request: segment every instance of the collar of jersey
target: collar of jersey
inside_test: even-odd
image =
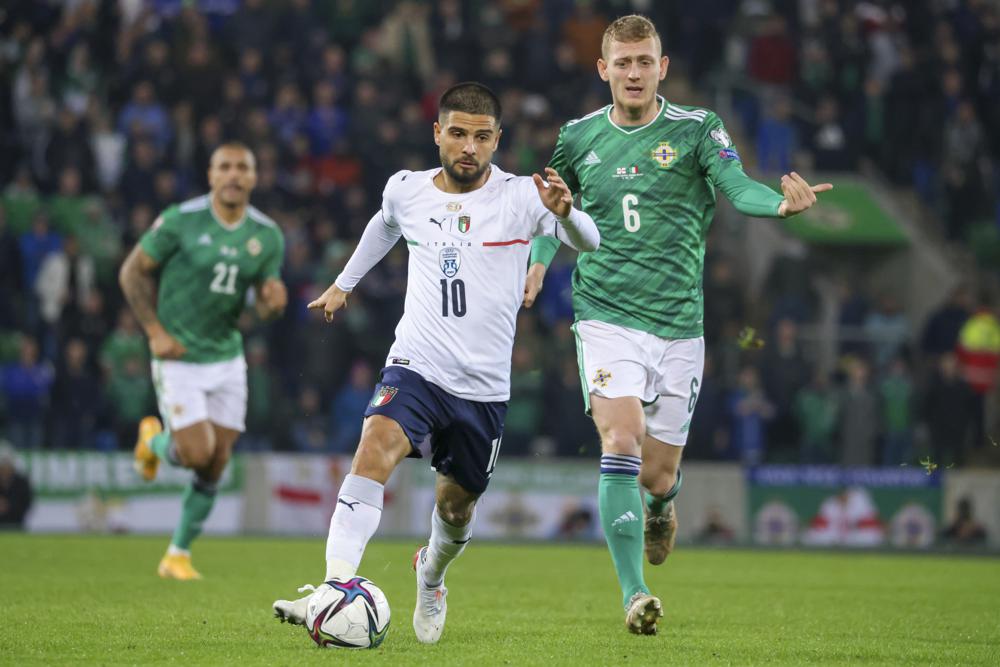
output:
[[[240,228],[245,222],[248,216],[249,204],[243,215],[239,222],[232,224],[227,223],[218,217],[215,211],[211,197],[209,194],[209,210],[212,217],[220,227],[227,231],[234,231]]]
[[[468,192],[460,193],[449,193],[442,190],[435,185],[434,179],[444,168],[440,167],[430,170],[430,183],[432,188],[438,195],[446,197],[467,197],[484,190],[494,179],[497,171],[496,165],[491,162],[489,167],[490,171],[487,180],[483,185],[476,189]]]
[[[666,110],[667,103],[664,97],[658,94],[656,97],[660,103],[660,107],[653,119],[646,124],[642,126],[626,129],[618,125],[612,120],[611,115],[614,108],[614,104],[609,105],[606,114],[607,120],[611,126],[627,135],[633,134],[649,127],[659,120],[662,114]]]

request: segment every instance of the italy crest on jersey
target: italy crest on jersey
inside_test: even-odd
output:
[[[656,148],[652,152],[652,156],[660,168],[668,168],[678,156],[677,151],[667,142],[663,141],[658,144]]]
[[[458,231],[464,234],[468,232],[471,226],[471,217],[467,215],[463,215],[458,217],[457,221],[457,225]]]
[[[380,407],[385,405],[391,401],[398,392],[397,387],[386,386],[382,386],[374,395],[370,403],[371,407]]]

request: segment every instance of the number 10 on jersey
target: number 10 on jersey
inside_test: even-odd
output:
[[[463,317],[466,313],[466,294],[463,280],[457,279],[450,281],[446,279],[440,279],[442,302],[442,317],[448,317],[450,313],[456,317]]]

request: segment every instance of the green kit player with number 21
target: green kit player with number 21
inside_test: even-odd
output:
[[[746,176],[737,152],[719,117],[709,110],[672,104],[657,94],[658,83],[666,76],[668,63],[653,23],[636,15],[618,18],[605,30],[597,73],[611,86],[612,104],[563,125],[550,163],[598,225],[602,244],[596,252],[579,254],[573,277],[574,328],[585,401],[600,435],[602,447],[598,501],[601,523],[621,586],[628,630],[638,634],[655,634],[662,611],[661,602],[646,588],[642,571],[643,549],[650,564],[661,564],[672,549],[677,528],[674,500],[682,484],[679,466],[701,380],[704,359],[702,282],[706,232],[713,218],[718,187],[742,214],[760,217],[786,217],[808,209],[831,184],[811,186],[794,172],[781,178],[782,195]],[[554,239],[535,238],[525,290],[525,306],[533,303],[558,244]],[[644,502],[639,484],[648,492]]]
[[[148,481],[155,477],[160,461],[192,469],[195,475],[183,495],[181,516],[167,552],[157,568],[161,577],[182,580],[201,579],[191,563],[190,544],[200,533],[214,503],[217,484],[229,460],[234,443],[244,428],[247,403],[247,371],[241,335],[236,324],[245,304],[248,289],[255,288],[257,314],[266,320],[281,314],[287,303],[287,291],[279,276],[284,254],[284,238],[276,223],[248,203],[256,180],[255,157],[248,147],[235,141],[218,146],[211,157],[208,175],[211,193],[165,209],[122,264],[119,278],[123,293],[149,338],[154,385],[165,431],[156,416],[142,419],[134,454],[137,471]]]

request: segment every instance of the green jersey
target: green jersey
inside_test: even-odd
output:
[[[740,158],[720,119],[712,111],[670,104],[660,98],[660,111],[652,122],[640,127],[620,127],[611,121],[611,105],[562,126],[550,166],[558,171],[599,227],[602,242],[596,252],[579,254],[573,277],[573,303],[577,320],[593,319],[640,330],[665,338],[693,338],[703,335],[703,306],[702,279],[706,234],[715,210],[715,187],[719,187],[742,213],[760,216],[776,216],[783,196],[749,178],[743,171]],[[549,264],[558,246],[552,239],[535,239],[531,260]]]
[[[156,224],[140,239],[141,249],[160,265],[157,307],[157,314],[164,328],[187,348],[183,361],[203,363],[227,360],[242,355],[242,337],[236,325],[245,303],[247,289],[267,279],[279,277],[284,253],[284,238],[276,223],[253,207],[248,207],[244,220],[233,226],[224,225],[212,212],[209,194],[166,209]]]

